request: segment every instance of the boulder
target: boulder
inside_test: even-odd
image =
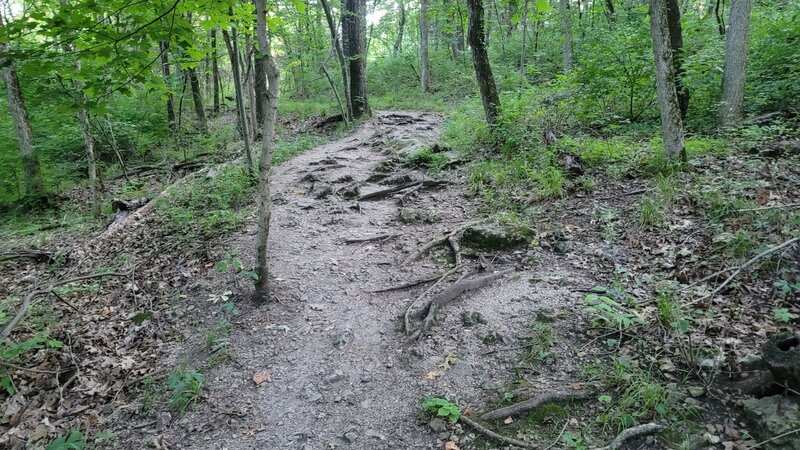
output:
[[[468,227],[464,232],[462,240],[462,244],[474,249],[488,251],[509,250],[524,244],[528,241],[519,233],[515,233],[497,224],[481,224]]]
[[[793,430],[800,429],[800,404],[794,399],[778,395],[759,399],[753,398],[743,401],[745,415],[750,426],[750,432],[760,441],[770,439]],[[775,439],[768,443],[764,444],[763,448],[767,450],[800,450],[800,436],[797,432],[780,438]]]

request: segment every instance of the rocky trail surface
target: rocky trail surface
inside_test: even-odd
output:
[[[449,178],[443,186],[411,186],[397,196],[372,198],[367,194],[428,178],[420,171],[399,167],[397,153],[413,147],[432,144],[440,129],[441,117],[422,112],[380,113],[346,138],[319,147],[277,168],[273,178],[274,206],[270,247],[274,302],[257,308],[244,299],[229,342],[231,361],[206,373],[203,399],[182,416],[159,421],[158,443],[174,448],[210,449],[325,448],[440,448],[447,439],[466,445],[477,436],[470,429],[452,438],[453,429],[419,420],[421,399],[427,395],[445,396],[475,410],[490,409],[485,400],[505,391],[518,362],[515,339],[538,313],[554,321],[580,299],[566,285],[591,283],[567,264],[549,254],[480,253],[464,256],[465,266],[433,291],[443,290],[460,276],[473,275],[482,263],[490,271],[518,269],[488,286],[468,292],[440,310],[435,325],[417,341],[409,344],[402,325],[406,309],[430,284],[387,292],[374,291],[441,273],[451,267],[446,246],[406,263],[411,251],[473,219],[475,204],[464,195],[463,181]],[[220,313],[205,299],[230,288],[228,278],[211,272],[193,287],[188,298],[207,316],[203,323],[210,325]],[[566,385],[574,369],[567,358],[555,372],[539,378],[534,370],[529,375],[533,392]],[[199,343],[192,351],[192,342],[202,342],[202,323],[174,348],[175,363],[190,366],[204,353]],[[243,261],[251,262],[255,227],[252,223],[247,230],[224,243],[225,249],[241,249]],[[524,258],[546,259],[534,269],[525,269]],[[570,351],[557,342],[553,351]]]

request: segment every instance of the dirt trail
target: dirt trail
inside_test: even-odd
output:
[[[395,199],[359,202],[344,198],[342,189],[359,182],[362,195],[387,186],[368,180],[379,164],[396,154],[398,147],[434,142],[442,119],[426,112],[381,113],[344,139],[321,146],[277,168],[273,181],[274,209],[270,246],[274,292],[279,301],[255,309],[244,302],[229,344],[233,361],[207,373],[206,398],[169,426],[162,436],[171,448],[214,449],[441,448],[450,431],[434,431],[418,419],[420,399],[426,395],[444,396],[480,410],[506,390],[520,357],[516,351],[504,351],[482,356],[488,350],[513,346],[539,310],[567,311],[581,300],[567,288],[591,283],[564,259],[538,249],[495,259],[496,268],[512,267],[525,256],[538,260],[537,268],[520,271],[491,286],[472,292],[445,308],[431,334],[412,347],[405,347],[401,316],[410,302],[428,286],[382,294],[370,291],[440,272],[444,266],[429,257],[404,265],[401,261],[424,241],[473,217],[476,205],[463,195],[463,186],[456,178],[444,189],[421,190],[407,207],[438,220],[405,224],[398,220],[399,206]],[[210,274],[194,288],[189,300],[208,313],[205,325],[223,316],[204,299],[227,288],[224,277]],[[566,384],[573,369],[568,358],[560,358],[558,369],[539,377],[533,372],[527,375],[533,391]],[[227,249],[241,248],[244,261],[251,262],[255,227],[251,224],[246,231],[224,243]],[[176,363],[193,361],[185,348],[202,340],[203,325],[176,350]],[[345,244],[346,238],[365,237],[388,233],[402,234],[395,239],[361,244]],[[487,322],[464,326],[461,311],[478,311]],[[254,373],[268,369],[272,380],[256,388],[252,378]],[[499,338],[495,347],[487,347],[486,336]],[[558,342],[552,352],[569,350]],[[471,439],[468,433],[460,437],[462,445]],[[423,178],[421,171],[410,175]]]

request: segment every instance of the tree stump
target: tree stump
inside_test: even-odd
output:
[[[762,352],[764,360],[766,364],[773,376],[775,381],[782,384],[789,389],[800,390],[800,338],[795,332],[783,332],[772,336],[763,347]]]

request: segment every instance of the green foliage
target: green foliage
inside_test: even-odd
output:
[[[180,369],[170,373],[167,380],[167,386],[172,392],[171,402],[172,406],[182,412],[191,405],[195,403],[200,399],[204,382],[204,376],[200,373],[190,369]]]
[[[619,330],[624,330],[632,326],[644,323],[632,310],[622,305],[610,297],[605,295],[601,295],[592,293],[587,295],[584,300],[588,304],[587,311],[592,317],[592,327],[609,328]]]
[[[773,310],[773,319],[779,322],[787,323],[797,318],[798,316],[797,314],[791,313],[788,309],[784,308],[777,308]]]
[[[47,446],[45,450],[80,450],[86,448],[87,445],[86,438],[83,433],[76,429],[72,429],[67,436],[59,437]]]
[[[461,412],[457,405],[443,398],[437,397],[427,397],[422,401],[421,405],[424,411],[435,416],[446,418],[452,423],[457,422]]]

